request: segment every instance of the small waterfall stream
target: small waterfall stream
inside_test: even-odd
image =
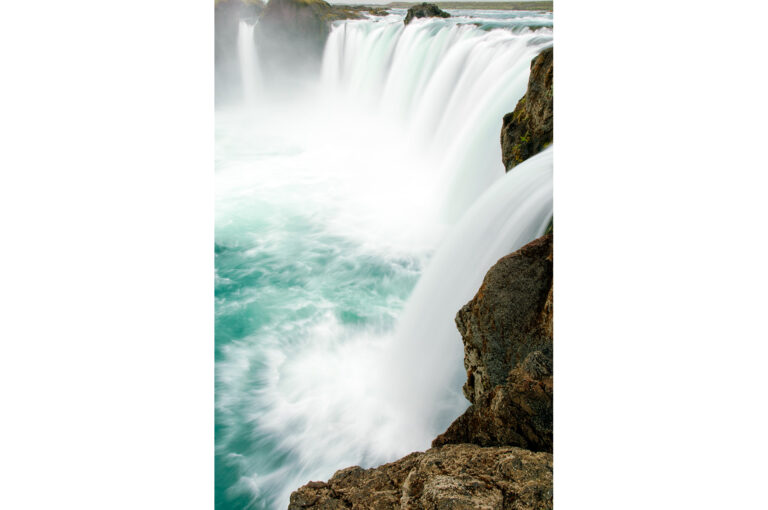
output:
[[[258,90],[260,79],[258,56],[258,52],[254,42],[254,32],[256,24],[250,24],[243,19],[239,23],[237,44],[238,56],[244,101],[247,106],[252,108],[257,102]]]

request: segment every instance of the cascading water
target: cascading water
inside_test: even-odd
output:
[[[251,107],[256,104],[257,100],[258,84],[260,80],[257,48],[254,43],[254,36],[255,24],[250,24],[244,20],[240,20],[238,30],[238,40],[237,49],[240,68],[241,82],[245,104]]]
[[[425,154],[431,166],[440,173],[438,194],[445,200],[440,211],[449,221],[455,220],[503,171],[498,134],[502,116],[515,108],[516,101],[525,93],[530,60],[552,42],[551,33],[533,32],[514,33],[508,30],[484,31],[469,23],[465,24],[436,19],[418,20],[405,27],[399,19],[392,22],[347,22],[336,26],[329,37],[323,71],[323,81],[328,91],[343,91],[335,97],[342,102],[354,101],[371,106],[373,111],[399,120],[408,132],[408,149]]]
[[[429,262],[416,287],[400,320],[389,353],[391,357],[383,363],[408,376],[398,379],[399,386],[393,395],[398,403],[400,411],[417,417],[415,430],[428,431],[443,428],[467,405],[462,396],[457,403],[456,387],[460,389],[467,375],[463,370],[463,345],[453,319],[458,311],[478,290],[487,271],[499,258],[516,250],[544,233],[552,216],[552,174],[553,162],[552,147],[524,162],[491,186],[473,205],[445,238]],[[414,449],[431,441],[436,434],[428,432],[427,437],[413,438]]]
[[[405,27],[400,14],[375,20],[337,22],[326,45],[321,78],[289,101],[263,96],[255,72],[253,84],[243,81],[258,116],[242,109],[216,112],[216,474],[217,508],[285,508],[291,491],[312,479],[327,479],[335,470],[352,465],[373,466],[425,448],[468,405],[461,394],[463,380],[462,345],[452,319],[458,309],[475,293],[487,269],[500,257],[540,235],[552,214],[552,149],[504,174],[498,140],[502,115],[512,110],[525,91],[530,60],[553,40],[551,29],[521,30],[526,24],[551,25],[551,14],[462,12],[450,19],[417,20]],[[251,26],[240,24],[241,70],[257,61]]]

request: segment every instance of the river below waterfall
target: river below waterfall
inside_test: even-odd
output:
[[[552,215],[552,153],[551,148],[505,174],[499,144],[501,120],[525,93],[531,59],[552,43],[552,14],[510,11],[451,11],[453,18],[417,20],[404,28],[401,11],[388,17],[335,23],[325,48],[321,76],[298,92],[277,95],[261,86],[257,47],[251,47],[253,28],[242,21],[239,45],[244,100],[216,111],[215,143],[216,153],[216,505],[217,509],[287,508],[289,493],[310,480],[327,480],[336,470],[353,465],[374,466],[427,447],[469,405],[461,394],[463,346],[452,320],[459,307],[473,296],[488,268],[500,257],[542,234]]]

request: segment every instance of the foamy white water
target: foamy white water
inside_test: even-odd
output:
[[[446,220],[453,222],[494,180],[503,175],[499,139],[500,119],[513,108],[526,89],[530,62],[542,49],[552,45],[551,32],[546,30],[517,33],[504,29],[484,31],[471,24],[459,24],[440,19],[416,20],[407,26],[397,19],[390,21],[352,21],[336,25],[327,42],[323,70],[323,82],[330,95],[343,105],[351,101],[368,106],[371,112],[399,122],[408,133],[408,148],[429,157],[428,169],[435,169],[442,202],[440,212]]]
[[[217,508],[286,508],[290,492],[309,480],[328,479],[335,470],[352,465],[373,466],[425,448],[464,409],[462,345],[452,317],[477,289],[486,270],[498,259],[541,234],[551,216],[552,149],[504,174],[498,138],[502,118],[525,92],[531,58],[551,44],[552,30],[519,30],[520,24],[551,21],[549,15],[481,18],[466,16],[449,20],[419,20],[404,28],[401,15],[374,20],[340,22],[334,26],[326,45],[321,77],[290,97],[267,96],[259,85],[258,70],[241,74],[252,107],[217,112],[216,147]],[[238,47],[243,68],[258,60],[250,26],[242,24]],[[502,29],[482,30],[467,21],[508,25]]]

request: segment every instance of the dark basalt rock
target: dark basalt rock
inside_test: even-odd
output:
[[[408,9],[404,22],[407,26],[414,18],[437,17],[446,18],[450,17],[450,14],[442,10],[435,4],[427,3],[426,2],[414,6]]]
[[[337,471],[328,482],[311,482],[295,491],[290,498],[289,510],[310,509],[445,509],[474,508],[508,510],[549,510],[553,509],[552,454],[536,453],[513,447],[493,447],[485,448],[474,445],[463,444],[445,446],[411,454],[395,462],[370,469],[363,469],[356,466]]]
[[[501,134],[502,159],[507,171],[549,146],[553,140],[553,49],[549,48],[540,53],[531,63],[531,71],[526,95],[518,103],[514,111],[504,116]]]
[[[441,435],[433,441],[433,446],[454,443],[472,443],[484,446],[501,445],[514,445],[538,451],[552,451],[553,354],[552,349],[552,255],[553,235],[546,235],[530,243],[514,253],[500,259],[488,272],[475,297],[459,311],[455,321],[464,341],[467,381],[462,390],[472,405]]]

